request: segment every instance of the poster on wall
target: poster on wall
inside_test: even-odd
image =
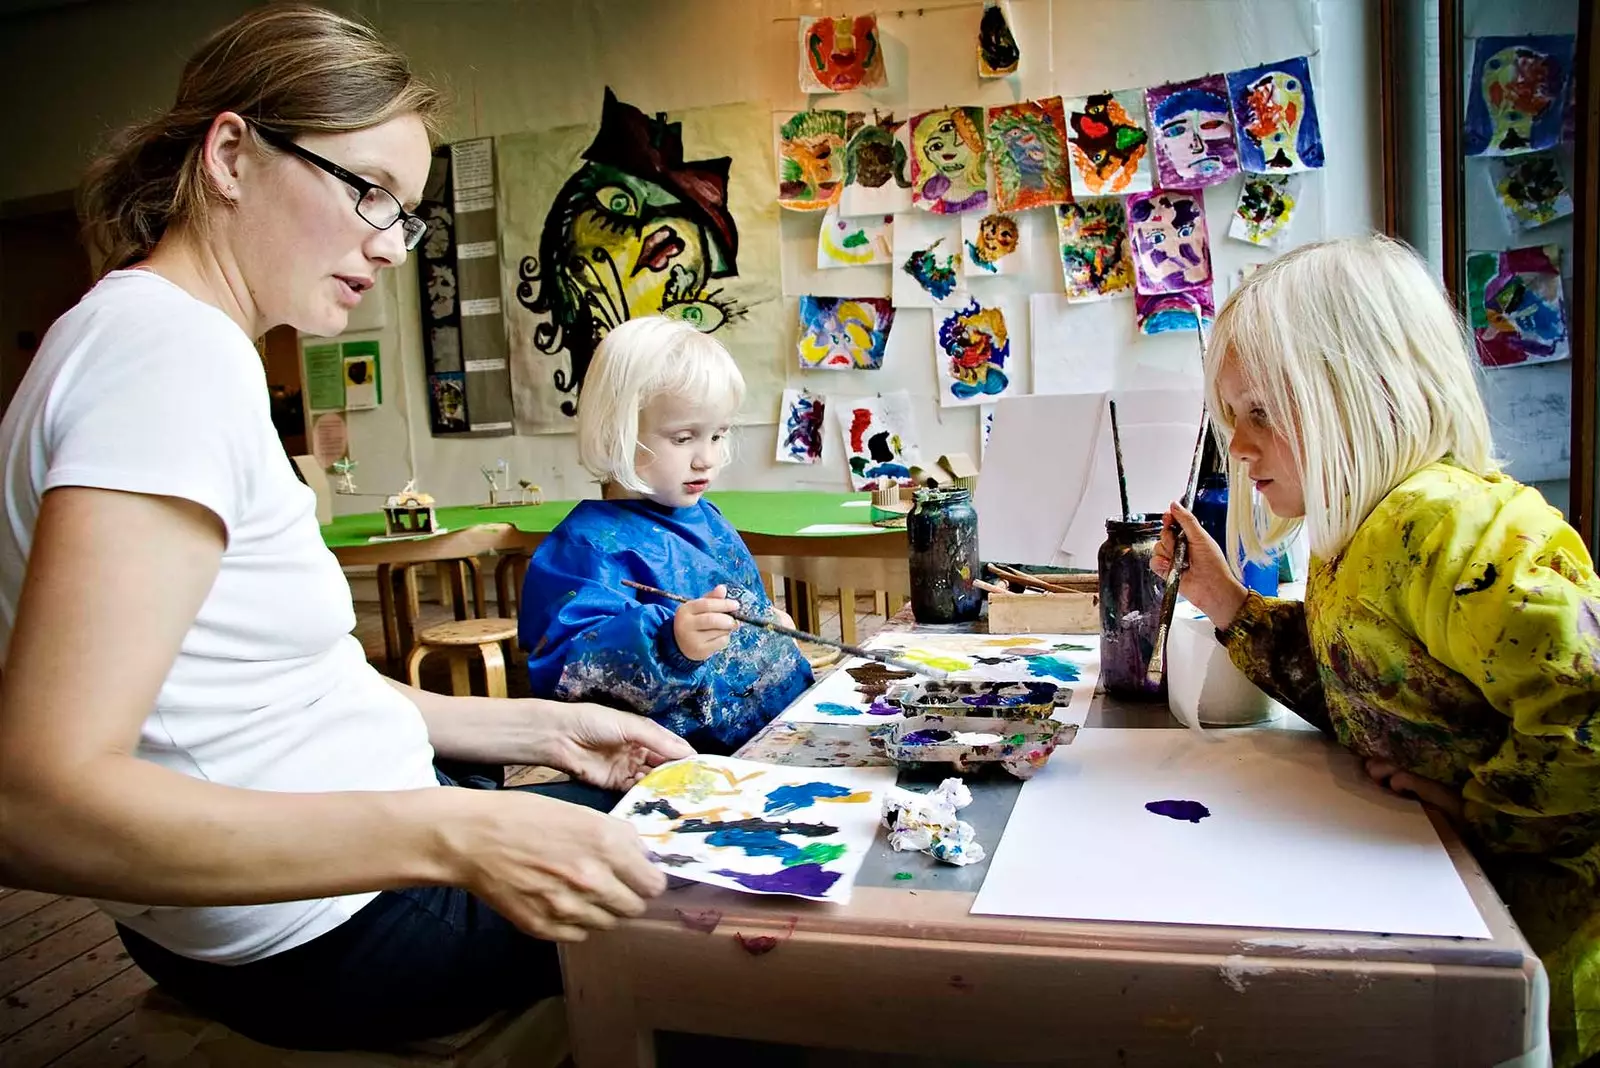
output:
[[[459,302],[455,299],[457,254],[456,217],[453,209],[452,152],[448,145],[435,149],[422,199],[414,211],[425,223],[424,237],[413,254],[416,258],[424,365],[430,384],[430,431],[434,436],[464,432],[470,429],[467,413]],[[437,405],[438,387],[434,381],[437,376],[447,376],[455,382],[454,402],[447,413]]]
[[[799,81],[801,91],[807,93],[836,93],[883,87],[887,81],[876,15],[860,15],[851,17],[806,18],[801,20],[799,46],[800,72]]]
[[[572,433],[585,375],[597,346],[611,328],[633,317],[658,314],[689,323],[725,344],[742,371],[747,387],[742,423],[768,420],[783,388],[784,321],[779,295],[777,207],[772,198],[772,119],[768,109],[750,103],[695,109],[662,118],[619,100],[608,88],[597,123],[497,138],[503,279],[517,430],[521,433]]]
[[[1226,77],[1235,121],[1241,168],[1252,173],[1288,173],[1320,168],[1324,165],[1324,153],[1308,60],[1302,56],[1229,73]]]
[[[1561,141],[1564,113],[1573,66],[1574,37],[1567,35],[1535,35],[1519,37],[1481,37],[1475,41],[1473,66],[1467,89],[1463,151],[1466,155],[1507,156],[1550,148]]]

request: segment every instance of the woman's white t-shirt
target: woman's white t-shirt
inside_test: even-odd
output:
[[[298,792],[402,790],[437,786],[425,725],[417,708],[369,665],[357,638],[349,584],[319,534],[313,492],[299,481],[270,421],[269,394],[261,360],[252,342],[229,317],[150,271],[111,272],[52,326],[0,425],[5,517],[0,526],[0,664],[7,656],[42,494],[59,486],[91,487],[188,499],[218,515],[228,532],[220,570],[141,729],[137,757],[196,778],[248,789]],[[369,893],[296,902],[230,907],[151,907],[101,902],[119,921],[175,952],[207,961],[239,964],[280,953],[333,929],[377,896]],[[84,657],[98,672],[118,670],[85,648]]]

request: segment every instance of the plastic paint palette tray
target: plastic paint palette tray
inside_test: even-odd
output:
[[[952,716],[926,714],[909,716],[903,721],[875,731],[870,738],[872,746],[901,767],[947,766],[960,773],[980,771],[986,766],[998,765],[1015,778],[1026,780],[1046,764],[1057,746],[1072,743],[1079,727],[1044,718],[1018,718],[987,716]]]
[[[886,693],[886,700],[899,705],[907,716],[930,714],[961,717],[1035,718],[1042,719],[1050,717],[1056,708],[1068,705],[1072,690],[1048,681],[940,680],[902,684]]]

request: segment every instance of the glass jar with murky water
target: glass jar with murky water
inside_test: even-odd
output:
[[[954,488],[916,491],[913,508],[907,517],[911,602],[915,621],[925,624],[945,624],[976,621],[982,609],[982,592],[973,585],[980,576],[977,518],[969,489]]]
[[[1154,648],[1165,584],[1151,569],[1151,559],[1162,532],[1162,516],[1158,513],[1145,513],[1122,519],[1106,520],[1107,536],[1099,551],[1101,638],[1100,677],[1108,696],[1136,700],[1166,700],[1165,673],[1154,686],[1147,680],[1147,671]]]

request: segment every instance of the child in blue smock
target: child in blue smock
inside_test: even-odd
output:
[[[584,383],[578,422],[580,461],[602,483],[602,500],[581,502],[536,550],[526,575],[519,617],[519,642],[526,651],[533,696],[605,702],[647,715],[706,753],[730,753],[755,734],[813,682],[811,668],[792,639],[733,620],[730,611],[793,623],[767,599],[754,561],[738,533],[703,495],[728,459],[728,429],[743,400],[744,379],[723,345],[682,322],[648,316],[628,321],[609,332],[595,354]],[[623,586],[625,579],[697,599],[682,605]]]

